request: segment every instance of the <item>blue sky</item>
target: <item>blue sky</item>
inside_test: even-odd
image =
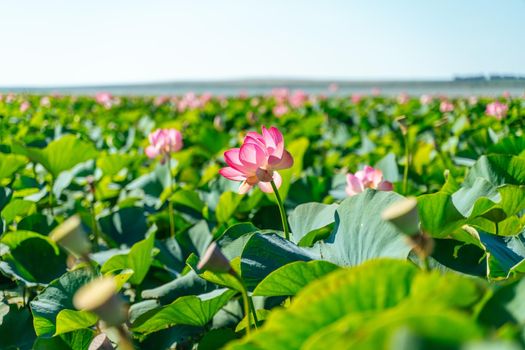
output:
[[[284,77],[295,78],[364,79],[403,79],[449,78],[456,74],[501,73],[525,74],[525,0],[325,0],[321,1],[297,0],[209,0],[187,1],[153,0],[134,1],[100,0],[82,1],[60,0],[17,0],[0,3],[0,86],[91,84],[157,81]]]

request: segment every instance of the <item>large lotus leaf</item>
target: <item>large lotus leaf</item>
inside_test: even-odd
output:
[[[37,206],[35,202],[27,200],[15,198],[8,203],[2,210],[0,214],[3,219],[8,223],[9,223],[18,218],[28,216],[34,214],[37,210]]]
[[[82,329],[91,327],[98,321],[98,317],[94,314],[90,312],[86,311],[78,311],[74,310],[64,309],[59,312],[56,319],[56,331],[55,335],[63,334]]]
[[[23,156],[12,154],[8,154],[0,153],[0,180],[4,178],[10,178],[22,167],[27,164],[27,159]]]
[[[400,328],[407,327],[411,329],[419,336],[440,343],[450,341],[460,343],[468,339],[481,337],[481,331],[474,320],[464,311],[474,307],[484,297],[485,289],[481,283],[472,279],[457,275],[435,272],[429,273],[418,270],[416,266],[406,261],[387,259],[371,260],[356,267],[337,270],[311,283],[301,290],[288,308],[273,311],[260,329],[240,342],[231,344],[227,349],[312,349],[319,348],[319,340],[324,339],[327,348],[348,348],[342,341],[343,337],[350,343],[358,345],[363,341],[367,344],[379,344],[387,339]],[[441,337],[435,324],[446,326],[448,322],[455,327],[444,329]],[[383,346],[361,346],[365,349],[388,348]],[[375,336],[382,331],[383,337]],[[426,318],[430,320],[423,322],[419,321]]]
[[[44,336],[38,337],[33,346],[32,350],[69,350],[73,349],[78,350],[90,350],[90,345],[95,335],[96,335],[95,330],[85,328],[79,330],[73,331],[50,338]]]
[[[204,326],[211,320],[218,310],[226,304],[236,292],[224,289],[220,289],[206,294],[185,296],[178,298],[171,304],[149,311],[138,317],[132,325],[131,329],[138,333],[147,334],[177,325]]]
[[[525,158],[507,155],[489,155],[489,156],[481,156],[471,168],[464,182],[465,187],[466,186],[472,187],[479,177],[483,178],[495,186],[499,186],[507,184],[520,185],[525,185]]]
[[[313,231],[316,231],[331,224],[331,223],[335,222],[335,213],[338,206],[337,204],[332,204],[330,205],[318,203],[306,203],[297,206],[288,218],[291,231],[291,238],[293,242],[298,243]]]
[[[525,300],[525,279],[521,279],[508,283],[497,289],[488,301],[484,305],[479,316],[480,321],[491,326],[500,327],[509,322],[516,324],[521,324],[525,323],[525,303],[522,301]]]
[[[367,260],[380,257],[407,258],[411,249],[403,235],[392,225],[381,219],[381,213],[389,206],[403,197],[393,192],[367,190],[359,194],[345,199],[338,207],[336,213],[336,222],[334,230],[325,243],[318,243],[321,253],[321,258],[340,265],[347,266],[357,265]]]
[[[104,154],[104,155],[97,157],[96,164],[97,167],[102,170],[102,173],[107,176],[113,176],[117,174],[121,170],[125,167],[131,164],[137,158],[127,154]]]
[[[381,311],[395,306],[410,294],[411,283],[418,270],[416,266],[408,262],[387,259],[369,261],[359,266],[348,269],[341,269],[312,282],[297,295],[289,308],[275,311],[271,313],[263,327],[251,336],[246,338],[241,342],[230,345],[227,349],[299,349],[307,339],[325,327],[329,326],[349,314],[353,313]]]
[[[260,233],[254,233],[246,243],[241,258],[241,272],[242,278],[248,288],[254,287],[268,275],[282,266],[291,262],[298,261],[308,261],[317,257],[305,249],[298,247],[291,242],[273,233],[264,234]]]
[[[317,260],[308,262],[300,261],[287,264],[269,274],[255,289],[252,294],[262,296],[293,296],[309,283],[339,268],[338,266],[326,261]]]
[[[27,350],[31,349],[36,336],[33,327],[31,314],[28,308],[19,308],[15,305],[11,305],[9,306],[0,302],[0,349],[18,349]]]
[[[37,335],[43,335],[54,334],[56,331],[56,322],[58,314],[64,309],[75,310],[72,300],[74,295],[78,289],[93,279],[92,273],[87,269],[78,269],[64,274],[59,278],[51,282],[30,304],[34,319],[34,327]]]
[[[98,221],[101,227],[102,231],[118,244],[125,244],[130,246],[143,239],[148,231],[148,226],[146,221],[146,217],[144,209],[140,207],[123,207],[107,215],[100,217]]]
[[[424,231],[438,238],[446,237],[466,223],[466,218],[458,211],[454,205],[450,194],[438,192],[433,194],[423,195],[418,197],[418,209],[422,227]]]
[[[146,299],[158,299],[162,305],[166,304],[182,296],[204,294],[216,289],[216,286],[199,277],[194,271],[190,271],[186,274],[178,277],[172,281],[158,287],[142,291],[142,297]]]
[[[13,147],[14,151],[24,155],[34,162],[39,163],[56,178],[63,171],[68,170],[78,164],[97,157],[98,152],[93,144],[82,140],[73,135],[65,135],[59,139],[55,140],[50,143],[43,149],[28,147],[18,144]]]
[[[155,239],[155,234],[151,233],[147,238],[142,241],[135,243],[128,254],[120,255],[115,255],[105,262],[101,269],[102,274],[103,273],[116,270],[130,269],[134,272],[129,281],[131,284],[138,285],[143,281],[153,261],[153,250]]]
[[[483,333],[480,327],[468,316],[458,311],[444,309],[440,306],[414,305],[404,305],[374,316],[358,314],[348,316],[317,334],[306,342],[302,349],[311,350],[322,348],[337,349],[391,349],[392,344],[396,342],[400,331],[408,331],[417,337],[419,349],[448,349],[453,346],[457,347],[470,340],[481,339]]]
[[[58,248],[56,244],[47,237],[30,231],[18,231],[5,234],[0,240],[0,242],[9,248],[2,256],[2,259],[9,264],[14,273],[27,281],[35,283],[48,283],[63,274],[66,270],[66,255]],[[41,265],[45,262],[45,268]]]

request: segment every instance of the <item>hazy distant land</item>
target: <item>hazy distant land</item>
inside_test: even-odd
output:
[[[504,76],[493,76],[488,78],[481,77],[460,77],[453,80],[401,81],[364,81],[330,80],[273,79],[248,79],[217,81],[192,81],[105,85],[50,87],[20,87],[14,88],[0,87],[0,92],[4,93],[9,92],[43,94],[54,93],[84,95],[89,95],[97,92],[104,91],[119,95],[179,95],[192,91],[196,93],[208,92],[219,95],[236,95],[242,91],[251,94],[268,93],[272,88],[283,87],[291,89],[302,89],[309,93],[326,94],[334,94],[329,89],[330,84],[335,84],[338,88],[336,94],[346,95],[358,93],[363,94],[369,94],[378,89],[382,95],[395,95],[403,92],[413,95],[427,94],[466,95],[498,95],[506,91],[514,95],[523,95],[525,91],[525,79],[520,77]]]

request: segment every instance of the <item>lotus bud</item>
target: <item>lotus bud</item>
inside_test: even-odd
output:
[[[74,296],[73,303],[76,309],[90,311],[98,315],[100,319],[104,321],[109,327],[118,326],[126,321],[128,314],[126,305],[123,299],[117,293],[117,286],[115,280],[111,277],[101,277],[80,288]]]
[[[419,218],[417,208],[417,201],[413,196],[396,202],[383,211],[382,215],[382,219],[391,223],[401,232],[409,236],[413,236],[419,234]]]
[[[81,220],[78,215],[74,215],[66,220],[58,226],[51,232],[50,237],[51,239],[64,248],[73,255],[77,257],[86,257],[91,251],[91,244],[87,235],[82,226]]]
[[[101,333],[94,337],[89,346],[88,350],[114,350],[114,347],[109,339],[105,333]]]
[[[232,269],[229,260],[224,255],[220,249],[216,242],[212,242],[208,248],[205,253],[201,258],[197,266],[198,270],[208,270],[212,272],[219,273],[223,273],[230,272]]]

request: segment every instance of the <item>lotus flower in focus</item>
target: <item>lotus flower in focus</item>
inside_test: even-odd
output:
[[[240,148],[234,148],[225,152],[224,157],[228,166],[221,169],[219,173],[226,178],[230,180],[242,182],[238,192],[241,194],[247,193],[253,186],[258,185],[263,192],[272,193],[273,189],[270,182],[273,180],[278,189],[282,181],[280,174],[276,171],[289,168],[293,165],[293,158],[289,152],[284,149],[284,139],[282,134],[277,128],[273,127],[266,129],[263,125],[262,130],[262,134],[255,132],[249,132],[244,139],[243,143]]]
[[[495,101],[487,105],[485,113],[490,116],[496,117],[499,120],[506,116],[507,112],[508,112],[508,108],[507,104],[499,102],[500,101]]]
[[[148,135],[150,144],[145,150],[146,155],[151,159],[155,158],[160,155],[162,158],[161,163],[164,163],[169,157],[171,153],[179,151],[183,147],[182,134],[178,130],[174,129],[158,129]]]
[[[354,174],[347,174],[347,180],[346,193],[350,196],[363,192],[366,188],[379,190],[384,191],[391,191],[393,188],[392,183],[388,182],[383,179],[383,175],[381,171],[370,166],[365,166],[363,170],[358,171]]]

